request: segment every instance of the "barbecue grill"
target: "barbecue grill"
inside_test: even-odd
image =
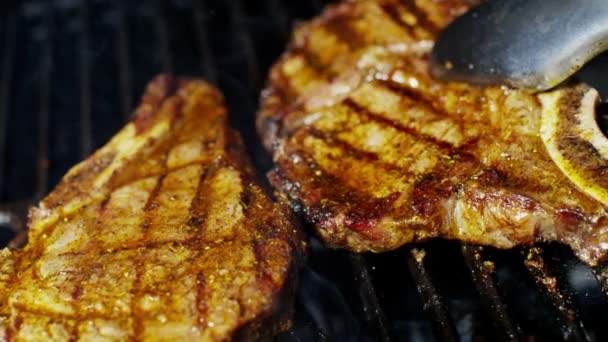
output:
[[[232,124],[242,132],[261,178],[270,165],[270,157],[263,151],[254,131],[254,116],[257,100],[268,68],[284,48],[294,24],[321,12],[326,0],[297,1],[279,0],[170,0],[164,1],[60,0],[54,1],[30,0],[20,3],[4,2],[0,21],[0,247],[23,245],[27,208],[51,189],[68,169],[110,138],[128,118],[146,82],[159,72],[170,72],[181,76],[204,77],[219,85],[225,94],[230,108]],[[311,237],[311,253],[301,274],[293,329],[276,337],[276,341],[425,341],[433,339],[444,341],[544,340],[591,341],[608,341],[608,326],[604,323],[608,314],[608,268],[591,269],[577,260],[567,248],[554,244],[507,251],[443,241],[407,246],[394,252],[362,255],[327,249]]]

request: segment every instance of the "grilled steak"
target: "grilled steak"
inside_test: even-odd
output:
[[[571,246],[579,257],[592,265],[605,256],[608,245],[608,198],[594,195],[592,187],[607,189],[608,147],[598,149],[606,140],[596,128],[593,139],[582,138],[590,130],[553,129],[541,140],[542,117],[569,116],[560,125],[582,122],[573,114],[584,108],[587,125],[591,125],[598,93],[582,84],[570,84],[550,94],[535,95],[502,87],[480,88],[458,83],[440,84],[429,77],[427,67],[430,51],[436,32],[469,7],[466,1],[378,0],[352,0],[329,7],[321,16],[298,28],[287,51],[271,70],[257,124],[265,145],[273,154],[275,165],[269,176],[271,182],[315,228],[328,245],[359,251],[382,251],[396,248],[406,243],[440,237],[505,248],[541,241],[560,241]],[[574,172],[559,160],[557,153],[584,169]],[[577,182],[582,177],[597,182]]]
[[[150,83],[133,120],[108,143],[89,158],[71,169],[52,193],[30,212],[29,242],[22,251],[0,251],[0,341],[146,340],[188,340],[221,341],[236,338],[255,340],[268,338],[288,324],[295,273],[304,245],[287,209],[271,201],[256,182],[239,135],[229,127],[221,93],[204,82],[161,76]]]

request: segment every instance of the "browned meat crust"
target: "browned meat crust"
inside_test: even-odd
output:
[[[71,169],[57,187],[30,214],[29,244],[21,251],[0,251],[0,340],[24,341],[124,340],[182,340],[221,341],[236,338],[247,340],[268,339],[289,323],[296,271],[305,245],[287,209],[271,201],[257,183],[239,135],[228,127],[226,111],[221,93],[204,82],[161,76],[150,83],[133,120],[106,145],[89,158]]]
[[[592,199],[572,184],[551,159],[539,136],[541,105],[536,95],[503,88],[477,88],[457,83],[445,84],[430,79],[427,70],[428,57],[436,32],[469,7],[468,1],[384,0],[351,0],[329,7],[321,16],[298,27],[287,51],[271,70],[256,124],[265,145],[273,154],[275,166],[268,176],[273,186],[290,199],[293,207],[315,226],[319,234],[329,245],[359,251],[382,251],[397,248],[405,243],[441,237],[506,248],[538,241],[560,241],[570,245],[585,262],[595,263],[606,254],[608,235],[608,217],[605,203]],[[588,88],[582,85],[564,87],[568,101],[577,104]]]

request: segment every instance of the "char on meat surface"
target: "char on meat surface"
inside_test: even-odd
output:
[[[596,91],[583,84],[571,83],[549,93],[532,94],[503,87],[480,88],[459,83],[440,83],[430,77],[427,69],[430,52],[437,32],[472,5],[470,0],[350,0],[330,6],[318,17],[298,27],[287,50],[271,70],[257,120],[258,130],[266,147],[272,152],[275,165],[269,174],[270,182],[315,229],[328,245],[358,251],[383,251],[397,248],[404,244],[439,237],[505,248],[542,241],[559,241],[569,245],[581,259],[593,265],[605,256],[608,245],[608,143],[594,122]]]
[[[30,212],[28,244],[21,250],[0,250],[0,341],[153,340],[221,341],[234,339],[253,340],[267,339],[289,324],[296,271],[305,246],[287,208],[271,201],[258,184],[239,135],[229,127],[223,97],[215,88],[201,81],[175,79],[169,76],[160,76],[150,83],[132,121],[96,153],[70,170],[55,189]]]

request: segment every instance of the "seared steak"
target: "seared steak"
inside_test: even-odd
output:
[[[161,76],[150,83],[133,120],[108,143],[89,158],[71,169],[56,188],[30,214],[29,244],[21,251],[0,250],[0,341],[155,340],[221,341],[239,337],[249,341],[268,338],[288,324],[295,274],[304,246],[286,208],[272,202],[258,185],[238,134],[228,127],[226,110],[220,93],[205,82]]]
[[[269,175],[270,181],[317,230],[319,234],[329,245],[357,251],[382,251],[397,248],[406,243],[440,237],[505,248],[542,241],[560,241],[570,245],[579,257],[592,264],[605,256],[608,245],[608,199],[591,188],[600,187],[607,194],[608,146],[597,148],[607,141],[596,128],[593,139],[582,138],[587,130],[551,129],[541,138],[541,122],[556,116],[571,115],[560,122],[563,127],[580,121],[575,114],[583,110],[586,118],[593,115],[597,93],[584,85],[570,84],[549,94],[535,95],[503,87],[481,88],[455,83],[440,83],[430,78],[426,67],[436,32],[467,8],[466,1],[386,0],[352,0],[329,7],[320,17],[300,26],[295,33],[288,50],[272,69],[258,118],[258,129],[266,146],[273,154],[275,166]],[[592,120],[583,120],[587,126],[596,124]],[[572,162],[567,168],[562,161],[566,159]],[[556,134],[559,147],[553,147]]]

